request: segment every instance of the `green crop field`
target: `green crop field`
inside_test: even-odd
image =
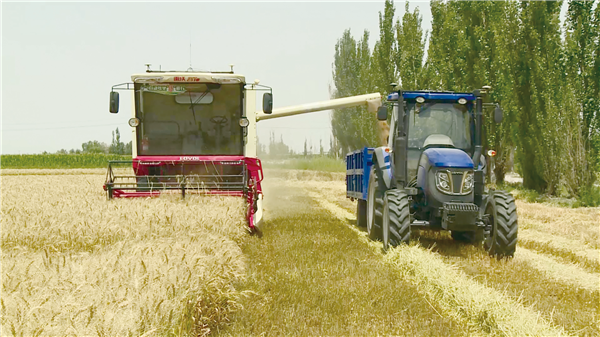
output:
[[[88,153],[90,154],[37,154],[15,155],[2,155],[0,158],[0,167],[3,169],[27,169],[38,168],[42,169],[77,168],[99,168],[106,167],[109,160],[130,160],[131,156],[124,155],[104,154]]]

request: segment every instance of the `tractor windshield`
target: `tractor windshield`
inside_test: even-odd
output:
[[[136,115],[141,122],[137,129],[137,136],[138,154],[143,155],[243,155],[243,130],[238,121],[242,116],[242,94],[243,86],[239,84],[221,84],[205,83],[203,84],[136,84]]]
[[[409,143],[409,148],[417,149],[421,149],[426,146],[425,142],[430,135],[444,135],[450,138],[452,143],[455,147],[468,151],[471,147],[470,119],[467,106],[459,104],[445,103],[425,103],[423,104],[414,104],[409,107],[409,131],[408,135]]]
[[[469,113],[469,107],[461,104],[445,103],[436,103],[412,104],[408,103],[409,122],[408,131],[408,145],[407,164],[409,176],[413,177],[416,176],[418,163],[421,153],[426,145],[426,143],[431,144],[432,140],[438,141],[442,140],[445,145],[450,143],[456,147],[464,150],[469,153],[472,145],[471,132]],[[429,138],[432,134],[437,136]]]

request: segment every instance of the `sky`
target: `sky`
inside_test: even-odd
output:
[[[247,83],[259,79],[261,84],[273,87],[274,108],[329,100],[332,81],[332,65],[335,45],[345,29],[349,29],[358,41],[365,29],[369,31],[371,48],[379,36],[378,13],[383,10],[383,1],[369,2],[251,2],[114,3],[60,3],[2,2],[2,42],[1,153],[6,154],[28,154],[81,148],[82,143],[93,140],[111,143],[111,132],[118,127],[124,142],[131,141],[131,128],[126,124],[131,114],[131,96],[122,91],[119,114],[108,113],[110,86],[130,81],[131,74],[145,72],[147,62],[155,69],[170,70],[186,70],[190,65],[190,42],[192,68],[199,70],[224,71],[233,63],[235,72],[246,76]],[[320,139],[326,151],[329,147],[331,133],[330,110],[315,113],[258,122],[258,135],[261,143],[268,143],[271,132],[297,152],[303,151],[305,139],[318,151]],[[418,6],[422,14],[424,31],[430,29],[431,16],[428,2],[410,2],[410,10]],[[397,1],[396,17],[403,15],[405,3]]]

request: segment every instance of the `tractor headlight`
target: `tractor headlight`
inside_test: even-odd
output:
[[[452,193],[451,177],[449,172],[447,171],[438,171],[440,172],[436,172],[435,179],[436,183],[436,187],[442,192],[447,193]]]
[[[474,184],[474,173],[472,172],[465,172],[465,174],[463,177],[461,191],[464,194],[469,193],[473,190]]]

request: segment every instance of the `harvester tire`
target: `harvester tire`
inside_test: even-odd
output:
[[[517,243],[518,222],[517,219],[517,211],[515,201],[512,195],[503,191],[494,191],[491,197],[492,199],[488,204],[485,213],[487,217],[487,228],[484,234],[484,248],[491,255],[499,258],[506,257],[513,257],[515,252]]]
[[[367,230],[370,240],[379,240],[381,236],[381,231],[383,219],[382,215],[383,207],[383,191],[379,187],[378,179],[374,167],[372,167],[370,172],[369,187],[367,199]]]
[[[357,226],[362,227],[366,227],[367,225],[367,201],[365,200],[358,199],[357,202]]]
[[[411,224],[408,195],[402,191],[396,190],[390,190],[385,193],[384,202],[382,237],[383,235],[383,247],[385,251],[392,247],[398,246],[403,243],[407,244],[410,242],[411,232],[410,224]]]

